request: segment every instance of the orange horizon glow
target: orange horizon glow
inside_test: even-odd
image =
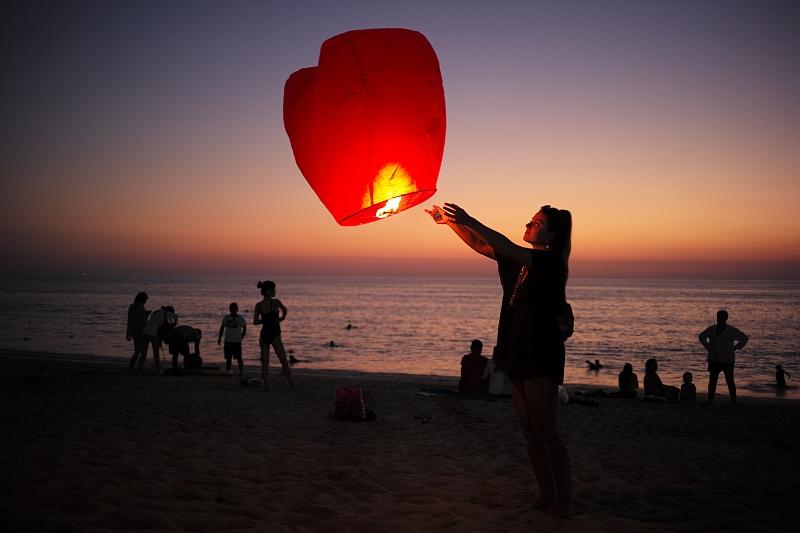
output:
[[[11,50],[20,56],[10,66],[19,105],[9,117],[0,246],[4,250],[0,271],[38,270],[279,272],[376,274],[493,275],[494,264],[470,251],[448,228],[434,223],[423,209],[451,201],[521,246],[525,223],[544,203],[571,210],[574,220],[571,271],[575,276],[772,277],[800,279],[800,121],[797,106],[797,33],[778,7],[742,6],[747,16],[699,4],[689,11],[666,4],[624,9],[588,6],[580,13],[554,5],[547,13],[521,2],[502,13],[487,3],[454,20],[449,10],[432,4],[415,11],[400,5],[361,15],[344,8],[321,18],[311,6],[286,8],[293,15],[276,19],[262,6],[243,6],[226,21],[199,16],[187,27],[183,11],[158,30],[151,27],[152,13],[127,14],[115,22],[131,31],[124,40],[101,30],[114,10],[92,12],[99,22],[87,27],[77,10],[31,22]],[[419,205],[363,226],[340,227],[299,172],[283,123],[283,84],[294,69],[317,62],[321,41],[349,29],[397,25],[401,22],[425,34],[438,55],[446,100],[447,132],[436,194]],[[196,45],[186,48],[174,40],[178,28],[190,32]]]

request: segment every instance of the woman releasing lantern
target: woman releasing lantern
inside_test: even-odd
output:
[[[531,248],[516,245],[503,235],[479,222],[458,205],[446,203],[443,209],[436,205],[428,212],[438,224],[446,224],[473,250],[496,261],[504,294],[499,321],[496,354],[497,362],[507,373],[512,383],[512,397],[526,442],[527,451],[539,484],[539,494],[532,507],[562,518],[573,514],[570,462],[566,447],[560,436],[557,424],[558,386],[563,382],[565,353],[564,338],[558,319],[565,305],[565,286],[568,275],[568,260],[571,248],[571,213],[545,205],[527,224],[523,238]]]

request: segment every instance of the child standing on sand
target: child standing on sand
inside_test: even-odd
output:
[[[785,378],[788,377],[790,378],[790,374],[783,370],[782,366],[779,363],[776,367],[776,387],[781,390],[786,388],[786,382]]]
[[[238,304],[234,302],[229,305],[230,313],[223,318],[219,331],[218,338],[218,345],[220,345],[224,336],[225,342],[223,348],[224,355],[226,362],[226,370],[230,372],[232,364],[232,358],[236,358],[238,366],[239,377],[243,378],[242,341],[246,334],[246,322],[244,318],[238,314]]]
[[[680,389],[680,401],[687,403],[696,403],[696,386],[692,383],[693,377],[692,372],[685,372],[683,375],[683,383]]]

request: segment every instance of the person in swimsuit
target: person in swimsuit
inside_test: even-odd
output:
[[[139,358],[146,350],[146,344],[143,331],[147,323],[148,319],[149,313],[144,306],[148,299],[147,293],[143,292],[139,292],[128,309],[126,336],[127,341],[134,343],[134,352],[129,364],[129,372],[133,372]]]
[[[543,206],[525,226],[524,239],[531,247],[519,246],[500,233],[482,224],[457,205],[447,202],[443,208],[434,205],[428,212],[437,224],[446,224],[473,250],[497,262],[503,293],[497,338],[498,364],[507,374],[512,384],[512,398],[526,443],[527,450],[539,487],[538,497],[532,504],[533,508],[561,518],[574,514],[570,461],[567,449],[559,433],[557,422],[559,387],[563,382],[565,358],[565,334],[559,323],[566,310],[565,288],[568,275],[568,261],[571,250],[572,219],[569,211]]]
[[[292,378],[291,371],[281,337],[280,323],[286,318],[287,308],[275,296],[277,287],[273,281],[264,281],[257,284],[264,299],[256,304],[254,310],[254,325],[262,325],[259,341],[263,382],[266,390],[269,390],[268,379],[269,350],[272,345],[282,366],[282,372],[286,377],[291,387],[296,388]]]

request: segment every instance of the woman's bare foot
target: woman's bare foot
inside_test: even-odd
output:
[[[556,498],[551,505],[547,508],[546,513],[554,517],[562,519],[567,518],[575,514],[575,510],[573,502],[571,499],[567,499],[567,500]]]

